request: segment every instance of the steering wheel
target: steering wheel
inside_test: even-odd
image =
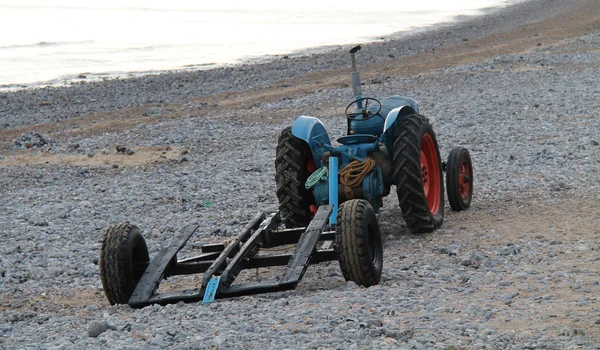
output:
[[[346,117],[350,120],[357,120],[364,121],[370,119],[376,115],[381,111],[382,107],[380,101],[374,98],[361,98],[354,101],[346,107],[345,112]],[[376,106],[377,111],[367,110],[369,104]],[[355,106],[354,107],[354,111],[350,113],[351,107]]]

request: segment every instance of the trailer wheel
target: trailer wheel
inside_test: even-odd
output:
[[[456,211],[461,211],[466,209],[470,206],[473,188],[473,173],[471,157],[467,149],[460,147],[456,147],[448,154],[446,173],[446,184],[449,204],[452,209]]]
[[[147,246],[143,237],[140,231],[136,226],[127,222],[109,227],[106,231],[103,239],[99,262],[101,279],[104,291],[107,298],[111,305],[118,304],[126,304],[133,293],[136,286],[142,276],[149,261],[149,256]]]
[[[426,232],[431,232],[442,224],[444,213],[444,188],[440,154],[436,136],[427,118],[420,115],[413,114],[404,118],[399,122],[395,131],[395,138],[393,144],[393,163],[394,167],[393,176],[396,186],[399,203],[403,216],[410,231],[417,233]]]
[[[314,197],[310,190],[306,190],[305,185],[306,181],[311,173],[315,171],[316,167],[308,144],[302,140],[295,137],[291,131],[291,127],[287,127],[281,132],[276,150],[275,168],[276,192],[278,199],[282,222],[288,227],[306,227],[314,214],[311,210],[311,206],[316,213],[316,207]]]
[[[382,241],[378,224],[375,214],[371,206],[367,200],[359,199],[353,199],[345,202],[340,205],[337,216],[336,235],[336,249],[340,266],[345,279],[353,281],[358,284],[367,287],[378,284],[381,278],[383,259],[383,254]]]

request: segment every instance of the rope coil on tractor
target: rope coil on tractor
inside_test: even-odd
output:
[[[307,190],[312,188],[314,185],[320,181],[327,181],[329,173],[327,167],[322,167],[316,171],[311,174],[308,178],[305,184],[305,187]]]
[[[340,181],[344,186],[344,190],[347,198],[349,199],[353,198],[353,189],[361,185],[366,175],[367,175],[374,169],[376,162],[371,157],[367,157],[363,161],[355,160],[347,165],[346,167],[339,171]],[[312,188],[320,181],[328,181],[329,172],[327,167],[322,167],[310,175],[305,183],[305,187],[307,190]]]
[[[375,160],[370,157],[366,157],[363,162],[355,160],[347,165],[346,167],[339,171],[340,181],[344,186],[344,191],[348,199],[353,198],[353,189],[361,185],[363,181],[365,176],[373,170],[375,166]]]

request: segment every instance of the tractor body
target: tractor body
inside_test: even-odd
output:
[[[328,165],[331,155],[339,158],[339,169],[343,169],[354,161],[362,161],[368,157],[374,159],[376,163],[375,168],[369,173],[365,175],[361,185],[353,188],[351,198],[345,194],[349,192],[343,188],[344,184],[339,183],[338,198],[338,203],[342,203],[348,199],[366,199],[377,213],[382,205],[382,198],[389,193],[390,186],[396,184],[392,176],[392,161],[389,150],[393,149],[395,126],[405,116],[418,113],[418,105],[411,97],[393,96],[382,101],[380,111],[373,110],[374,115],[366,120],[356,119],[348,120],[348,135],[341,137],[336,140],[339,145],[334,146],[323,124],[319,119],[308,116],[301,116],[296,119],[291,129],[294,136],[308,144],[314,162],[318,165],[317,169]],[[330,202],[329,185],[327,181],[320,181],[313,186],[316,207]]]

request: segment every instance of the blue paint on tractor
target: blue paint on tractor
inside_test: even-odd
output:
[[[334,157],[339,157],[339,169],[342,169],[355,160],[363,161],[373,153],[378,152],[386,154],[382,149],[391,150],[393,146],[394,132],[394,125],[407,115],[418,112],[418,104],[411,98],[399,96],[393,96],[383,101],[381,111],[372,118],[365,120],[356,119],[348,121],[348,129],[355,133],[340,137],[336,141],[341,144],[334,147],[322,122],[317,118],[306,116],[298,117],[293,125],[292,130],[293,135],[306,142],[309,146],[318,168],[326,166],[329,161],[329,177],[334,179],[339,183],[337,172],[333,172],[331,168],[331,161]],[[369,201],[375,212],[378,212],[382,205],[382,196],[395,181],[390,177],[384,177],[380,167],[376,166],[374,170],[364,178],[362,188],[363,198]],[[330,193],[337,197],[340,203],[347,199],[336,190],[334,195],[331,186],[323,182],[319,182],[313,186],[313,194],[317,206],[330,203]],[[337,215],[337,206],[335,206],[333,216]],[[388,113],[385,119],[379,113]],[[356,134],[356,129],[362,132]]]
[[[356,160],[363,162],[368,157],[376,155],[379,162],[387,162],[391,168],[391,151],[393,147],[395,127],[404,116],[419,113],[418,103],[413,99],[408,97],[395,95],[387,98],[380,102],[372,98],[363,98],[359,75],[357,71],[354,54],[360,48],[354,48],[350,51],[352,58],[352,70],[351,77],[355,98],[356,111],[350,112],[351,104],[347,109],[347,135],[341,137],[336,140],[340,145],[333,146],[328,133],[323,124],[319,119],[309,116],[302,116],[296,119],[292,127],[292,134],[308,144],[317,168],[329,167],[329,182],[320,181],[312,186],[312,192],[317,206],[329,203],[335,205],[330,219],[334,225],[339,203],[352,198],[361,198],[369,201],[375,212],[378,212],[382,205],[382,197],[388,194],[390,186],[395,183],[389,170],[386,174],[382,169],[380,164],[376,164],[373,170],[365,174],[361,185],[353,189],[351,194],[346,193],[349,189],[342,186],[339,179],[338,169],[343,169],[350,163]]]
[[[336,223],[338,207],[338,158],[334,156],[329,158],[329,170],[334,176],[329,176],[329,194],[330,192],[329,200],[329,204],[333,205],[333,211],[330,217],[329,221],[330,225],[335,225]]]
[[[307,142],[311,150],[315,164],[319,165],[321,160],[324,149],[321,145],[331,145],[330,140],[327,132],[322,122],[316,118],[308,116],[300,116],[295,121],[292,127],[292,134],[296,137]]]

